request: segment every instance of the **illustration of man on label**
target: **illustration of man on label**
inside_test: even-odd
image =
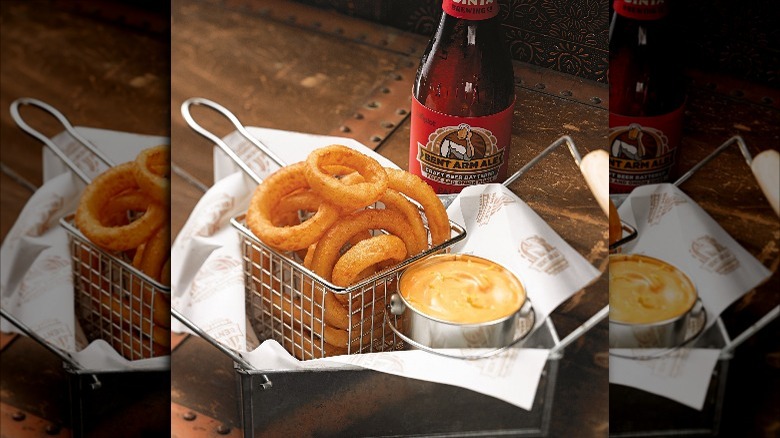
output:
[[[457,140],[465,140],[466,144],[464,145],[446,138],[442,141],[440,148],[440,155],[446,158],[451,158],[468,161],[474,157],[475,153],[474,147],[471,140],[473,134],[469,125],[464,123],[463,123],[458,126],[457,135]]]
[[[622,136],[617,136],[612,144],[611,151],[613,157],[626,158],[637,160],[641,160],[645,153],[641,137],[642,130],[640,126],[632,123],[626,130],[628,134],[628,139],[633,143],[629,143],[623,140]]]
[[[620,127],[611,129],[610,134],[611,143],[610,152],[612,157],[639,161],[645,159],[660,157],[671,152],[667,138],[661,130],[633,123],[626,127]]]

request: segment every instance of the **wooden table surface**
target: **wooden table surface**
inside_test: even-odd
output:
[[[23,96],[37,97],[59,108],[76,125],[172,137],[172,161],[204,184],[212,184],[212,144],[187,127],[178,108],[186,98],[197,96],[215,100],[234,112],[247,125],[318,134],[354,137],[405,169],[409,144],[409,97],[416,65],[428,39],[355,19],[285,1],[253,6],[241,1],[174,1],[171,8],[170,63],[166,36],[117,25],[114,21],[70,9],[54,9],[53,14],[33,14],[30,5],[2,3],[2,95],[0,99],[2,161],[26,179],[40,185],[40,144],[16,128],[6,110],[13,99]],[[524,64],[515,64],[517,102],[514,114],[510,169],[517,169],[562,135],[571,134],[582,154],[606,147],[607,87]],[[696,79],[689,101],[681,167],[688,168],[733,134],[742,134],[753,152],[780,145],[778,98],[763,104],[760,98],[775,93],[755,86],[692,71]],[[232,362],[201,339],[189,337],[172,354],[171,400],[173,432],[188,437],[197,428],[206,436],[221,432],[236,434],[240,423]],[[606,264],[606,221],[566,150],[559,150],[510,187],[579,252],[602,271]],[[776,273],[780,259],[778,221],[734,150],[730,150],[682,188],[767,267]],[[558,370],[550,436],[606,436],[610,428],[610,403],[608,379],[607,324],[603,322],[568,348]],[[723,426],[724,436],[741,429],[764,435],[778,427],[780,348],[776,321],[737,350],[727,388]],[[562,305],[552,317],[560,335],[566,335],[607,303],[607,283],[604,277]],[[723,317],[735,335],[777,303],[778,275],[730,308]],[[44,404],[21,397],[23,385],[5,371],[24,369],[3,364],[3,404],[27,400],[21,408],[62,425],[66,415],[61,395],[49,393],[49,399],[59,402]],[[172,177],[172,235],[178,232],[202,193],[178,175]],[[3,173],[0,227],[4,237],[30,193]],[[226,121],[204,109],[195,109],[196,118],[221,137],[234,130]],[[52,389],[51,376],[62,375],[55,360],[40,360],[42,377],[23,383]],[[2,357],[42,355],[40,346],[17,339],[4,349]],[[31,115],[50,136],[62,130],[51,119]],[[63,49],[54,42],[69,41]]]

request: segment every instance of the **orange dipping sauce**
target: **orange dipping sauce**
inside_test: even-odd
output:
[[[411,266],[405,271],[400,280],[399,291],[408,305],[418,312],[430,317],[446,322],[462,324],[476,324],[496,321],[507,317],[518,311],[526,299],[526,291],[517,277],[505,268],[491,261],[474,256],[459,254],[455,255],[446,254],[433,256]]]
[[[675,267],[663,261],[642,255],[611,255],[609,263],[609,284],[610,320],[624,323],[639,324],[661,322],[675,318],[685,313],[692,308],[697,298],[697,294],[694,285],[684,273]]]

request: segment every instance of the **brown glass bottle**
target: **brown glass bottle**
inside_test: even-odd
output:
[[[514,80],[510,53],[503,40],[498,16],[498,3],[490,0],[480,0],[478,5],[464,6],[465,1],[444,0],[442,17],[421,61],[413,88],[409,169],[430,184],[437,193],[457,193],[467,185],[503,181],[506,177],[514,98]]]
[[[668,182],[674,175],[682,129],[685,88],[680,59],[676,48],[679,44],[671,30],[668,4],[662,0],[639,2],[628,0],[615,0],[613,4],[615,12],[610,28],[609,65],[609,112],[610,193],[626,193],[641,185]]]

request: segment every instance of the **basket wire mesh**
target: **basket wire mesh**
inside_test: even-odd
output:
[[[369,277],[352,286],[343,287],[332,284],[302,265],[300,257],[296,252],[280,253],[257,239],[245,225],[243,216],[232,220],[233,227],[240,231],[246,283],[246,308],[247,318],[260,339],[275,339],[297,358],[303,360],[337,355],[387,351],[403,349],[404,345],[385,323],[385,310],[391,296],[396,290],[397,281],[406,266],[428,255],[445,251],[451,246],[464,238],[466,234],[463,228],[451,222],[452,238],[443,243]],[[395,316],[390,322],[398,329],[403,329],[403,319]],[[333,325],[341,308],[347,309],[338,316],[341,326]]]
[[[89,342],[102,338],[129,361],[170,355],[170,335],[169,326],[170,288],[155,281],[116,255],[105,251],[93,244],[73,224],[73,215],[61,219],[60,223],[67,231],[72,261],[75,315]],[[106,166],[110,167],[114,164],[92,143],[76,131],[67,118],[55,108],[39,100],[30,98],[20,98],[13,102],[10,109],[12,118],[22,130],[39,140],[47,147],[80,179],[87,185],[92,179],[66,154],[51,139],[28,125],[21,116],[19,108],[25,105],[35,106],[54,116],[65,128],[70,135]]]
[[[120,258],[97,247],[74,227],[71,216],[62,220],[61,224],[68,232],[74,276],[74,300],[76,316],[88,340],[103,339],[128,360],[134,360],[169,355],[169,325],[170,289],[151,278]]]

